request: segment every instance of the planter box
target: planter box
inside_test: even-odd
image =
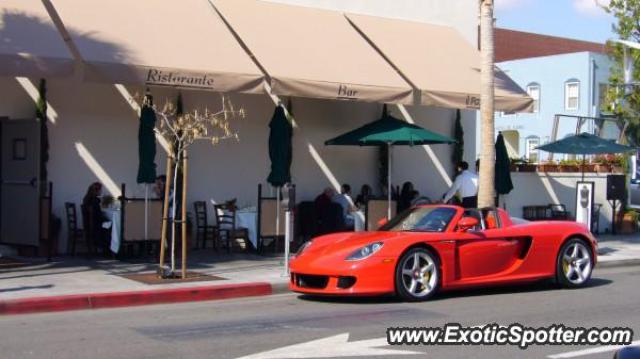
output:
[[[555,164],[540,164],[542,165],[538,165],[538,171],[541,172],[559,172],[559,166]]]
[[[638,222],[636,216],[637,215],[625,213],[622,217],[618,226],[618,232],[621,234],[632,234],[638,232]]]
[[[595,171],[598,173],[610,173],[611,171],[611,166],[607,164],[596,164],[595,167]]]
[[[519,164],[517,168],[519,172],[536,172],[536,170],[537,166],[532,164]]]
[[[571,173],[580,172],[580,170],[579,166],[575,165],[560,165],[559,168],[560,168],[560,172],[567,173]]]

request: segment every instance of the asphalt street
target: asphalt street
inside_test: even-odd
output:
[[[368,347],[378,347],[386,336],[386,328],[406,326],[429,327],[454,322],[469,326],[520,323],[526,326],[539,327],[555,324],[586,327],[631,327],[636,332],[634,340],[640,340],[640,266],[596,269],[590,287],[577,290],[561,290],[548,283],[525,286],[467,290],[440,294],[430,301],[422,303],[404,303],[392,298],[340,299],[320,299],[291,294],[221,301],[102,310],[23,315],[0,317],[0,357],[4,359],[21,358],[89,358],[93,359],[114,358],[132,359],[137,358],[238,358],[255,354],[253,358],[287,358],[268,352],[284,347],[319,340],[306,346],[282,349],[281,353],[311,357],[341,357],[367,354]],[[420,353],[412,355],[389,355],[379,349],[367,358],[546,358],[552,355],[599,348],[586,346],[534,346],[524,350],[510,346],[386,346],[386,350],[406,350]],[[613,357],[613,351],[593,354],[570,354],[566,357],[592,359]]]

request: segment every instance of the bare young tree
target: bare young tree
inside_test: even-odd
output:
[[[221,109],[217,111],[211,111],[207,108],[184,113],[173,103],[166,101],[164,107],[160,110],[154,107],[159,123],[156,128],[156,132],[169,143],[171,148],[168,155],[167,166],[168,175],[165,191],[165,200],[160,259],[160,269],[164,271],[164,253],[166,242],[167,229],[168,201],[171,193],[170,186],[174,195],[173,202],[170,206],[171,210],[171,274],[175,274],[176,220],[177,201],[182,201],[182,213],[181,217],[182,231],[182,277],[186,278],[186,201],[188,168],[187,155],[189,147],[199,141],[205,141],[214,146],[224,140],[239,140],[238,133],[232,129],[231,122],[245,118],[245,112],[243,108],[236,109],[229,97],[221,95]],[[174,198],[177,192],[177,178],[181,162],[182,164],[183,187],[181,199]]]

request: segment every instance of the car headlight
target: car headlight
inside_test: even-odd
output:
[[[298,256],[302,254],[312,243],[312,241],[307,241],[299,248],[295,255],[296,256]]]
[[[350,261],[361,260],[366,258],[370,256],[382,248],[384,242],[376,242],[365,246],[355,251],[348,256],[346,260]]]

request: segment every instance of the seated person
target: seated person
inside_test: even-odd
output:
[[[370,199],[372,198],[372,190],[370,186],[366,184],[364,184],[361,188],[361,193],[357,196],[356,200],[355,205],[360,208],[364,208],[369,200]]]
[[[88,233],[95,246],[102,248],[106,251],[108,246],[106,234],[102,227],[102,223],[108,221],[108,219],[104,217],[101,206],[102,184],[98,182],[94,182],[89,186],[85,195],[83,198],[82,204],[84,207],[83,216],[88,216],[88,218],[84,219],[89,227],[85,229]]]
[[[411,203],[413,199],[417,198],[417,191],[415,191],[414,186],[412,182],[405,182],[402,187],[399,197],[397,205],[397,212],[399,213],[411,207]]]
[[[335,195],[335,191],[330,187],[328,187],[324,189],[322,193],[317,196],[314,201],[315,208],[317,213],[321,213],[332,201],[332,199]]]
[[[345,225],[351,229],[354,225],[354,220],[352,212],[357,210],[354,205],[352,199],[350,195],[351,191],[351,187],[347,184],[343,184],[341,189],[341,193],[337,194],[333,196],[332,201],[338,204],[342,207],[343,211],[343,216]]]

